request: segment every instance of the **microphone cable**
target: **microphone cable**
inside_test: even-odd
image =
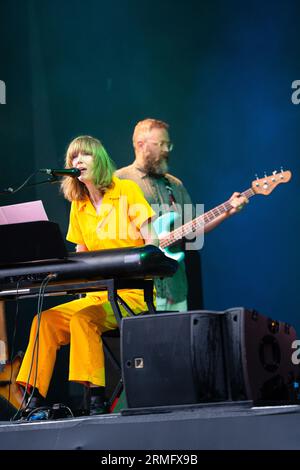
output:
[[[40,170],[37,170],[31,174],[22,184],[15,189],[11,187],[0,190],[0,195],[11,194],[15,194],[25,187],[27,185],[27,187],[33,186],[46,183],[48,182],[53,183],[58,182],[57,176],[51,175],[50,179],[49,179],[35,183],[28,185],[26,184],[30,181],[32,177],[38,174]]]
[[[4,189],[1,192],[0,190],[0,194],[14,194],[21,190],[30,180],[30,179],[38,173],[38,171],[36,171],[30,175],[20,186],[15,189],[11,187]]]

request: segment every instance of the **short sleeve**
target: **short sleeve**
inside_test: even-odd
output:
[[[139,230],[145,222],[150,220],[155,216],[155,212],[145,198],[143,193],[139,186],[133,181],[126,180],[127,186],[128,208],[128,215],[130,220],[135,226]],[[122,181],[125,182],[125,180]]]
[[[84,242],[81,229],[78,220],[78,209],[75,201],[73,201],[71,205],[71,209],[70,214],[68,231],[67,234],[66,239],[71,242],[77,244],[84,244]]]

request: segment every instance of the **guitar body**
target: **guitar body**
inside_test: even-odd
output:
[[[178,212],[170,211],[158,217],[153,223],[154,228],[159,237],[159,238],[166,237],[171,233],[171,228],[179,217]],[[160,247],[161,250],[169,257],[179,262],[183,260],[185,255],[183,251],[173,252],[168,247],[164,248]]]
[[[16,410],[20,408],[22,402],[23,394],[19,386],[16,382],[16,379],[21,365],[22,357],[18,354],[12,362],[7,362],[0,370],[0,398],[4,399],[4,403],[6,402],[11,406],[13,406]],[[0,401],[0,415],[1,413],[2,404]]]

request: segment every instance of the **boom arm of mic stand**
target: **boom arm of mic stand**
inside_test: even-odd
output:
[[[51,175],[51,177],[46,180],[29,184],[27,184],[32,177],[38,173],[38,171],[37,171],[33,173],[19,186],[19,187],[15,189],[11,187],[1,190],[0,191],[0,195],[14,194],[21,190],[21,189],[47,183],[53,183],[58,182],[58,177]]]

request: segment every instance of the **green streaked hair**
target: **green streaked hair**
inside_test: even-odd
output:
[[[93,181],[96,187],[103,192],[111,186],[113,174],[115,170],[115,166],[101,142],[97,139],[90,136],[79,136],[72,141],[69,145],[66,153],[65,164],[66,168],[73,168],[73,159],[79,155],[79,154],[92,155],[94,160],[93,170],[92,168]],[[85,199],[87,192],[85,185],[76,178],[68,177],[64,177],[61,186],[62,191],[67,199],[71,201]]]

